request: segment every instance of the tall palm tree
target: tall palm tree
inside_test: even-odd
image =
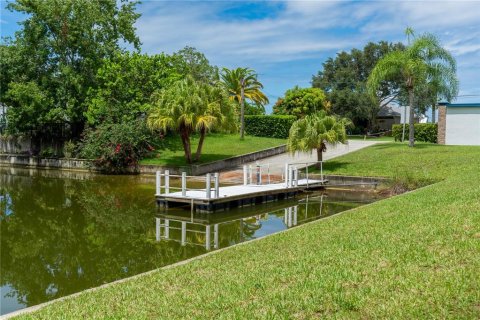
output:
[[[436,122],[435,121],[435,112],[437,104],[440,100],[444,100],[447,102],[451,102],[458,94],[459,86],[459,82],[456,75],[455,71],[450,68],[441,68],[437,69],[434,69],[429,81],[426,84],[424,88],[424,92],[426,96],[426,104],[430,106],[432,110],[432,123]]]
[[[187,163],[192,163],[191,143],[190,138],[193,132],[198,132],[200,136],[194,160],[199,161],[206,133],[215,127],[223,129],[235,127],[236,125],[235,115],[227,94],[222,86],[218,85],[211,85],[195,81],[191,76],[173,83],[173,85],[155,94],[154,99],[155,105],[150,112],[147,119],[147,125],[152,129],[159,129],[165,132],[170,129],[178,132],[181,138]]]
[[[403,83],[400,85],[407,91],[410,108],[409,123],[409,146],[414,147],[414,93],[416,88],[431,82],[438,81],[438,88],[442,88],[448,86],[449,78],[456,73],[456,64],[455,60],[449,52],[441,46],[437,38],[430,34],[426,34],[413,39],[412,43],[408,45],[404,51],[395,51],[388,54],[378,61],[370,75],[367,84],[370,93],[374,95],[382,82],[395,76],[401,76]],[[411,29],[407,29],[407,36],[410,37],[413,33]]]
[[[230,100],[236,102],[240,107],[240,136],[242,140],[244,137],[244,126],[245,104],[246,99],[255,104],[263,106],[269,102],[267,96],[261,91],[263,88],[263,84],[257,80],[258,75],[251,69],[238,67],[240,68],[229,70],[231,69],[223,68],[221,75],[222,81],[229,94]]]
[[[349,119],[343,118],[339,118],[335,116],[327,116],[324,111],[309,115],[294,122],[289,132],[289,137],[287,141],[287,148],[292,154],[296,151],[302,151],[307,152],[316,149],[318,161],[323,161],[323,153],[327,148],[327,143],[334,145],[341,143],[345,144],[347,141],[346,127],[352,124]]]

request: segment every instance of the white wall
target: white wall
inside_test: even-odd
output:
[[[446,124],[446,132],[445,143],[448,145],[480,145],[480,107],[447,107]]]

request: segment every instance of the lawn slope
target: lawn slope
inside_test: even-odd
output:
[[[201,157],[199,163],[206,163],[244,154],[250,153],[273,147],[279,146],[286,143],[286,139],[280,139],[264,137],[245,136],[244,140],[240,140],[239,134],[227,134],[213,133],[206,136],[203,147]],[[154,158],[143,159],[139,164],[146,165],[159,165],[182,166],[187,165],[180,137],[176,136],[169,136],[163,141],[164,149],[159,150]],[[193,135],[191,141],[192,154],[195,154],[198,143],[198,136]]]
[[[423,145],[412,151],[403,145],[387,144],[362,150],[335,160],[345,165],[337,168],[343,173],[392,176],[393,170],[405,162],[411,163],[407,167],[442,182],[406,194],[348,211],[343,214],[296,228],[292,230],[220,252],[181,266],[158,272],[53,304],[23,318],[158,318],[171,319],[194,318],[244,319],[267,318],[341,318],[348,319],[371,318],[442,318],[471,319],[480,317],[480,206],[480,148]],[[383,165],[381,159],[392,162]]]

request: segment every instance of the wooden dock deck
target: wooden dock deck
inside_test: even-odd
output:
[[[226,186],[220,187],[216,190],[199,189],[193,190],[187,190],[180,192],[172,192],[160,194],[156,194],[157,204],[165,206],[174,206],[189,205],[195,210],[206,212],[220,210],[266,202],[290,198],[295,196],[299,192],[306,190],[324,188],[328,181],[324,180],[313,180],[301,179],[293,185],[288,186],[284,183],[278,183],[259,185],[254,184]],[[210,190],[211,197],[207,196]]]
[[[268,183],[262,183],[262,168],[260,165],[255,168],[243,166],[243,184],[226,186],[220,186],[220,182],[219,173],[205,175],[205,189],[191,189],[187,188],[187,176],[184,171],[181,176],[174,176],[181,177],[181,188],[170,188],[170,177],[174,177],[167,170],[162,174],[159,170],[156,175],[156,198],[157,204],[165,207],[172,206],[190,205],[192,211],[197,210],[207,212],[232,208],[289,198],[304,190],[323,188],[329,182],[323,178],[323,167],[320,161],[321,174],[319,179],[309,179],[307,166],[305,177],[301,177],[297,164],[285,164],[285,171],[281,182],[271,183],[269,167],[267,165],[267,179]],[[256,182],[253,176],[254,170],[256,174]],[[162,185],[162,176],[164,179],[164,185]],[[176,192],[170,192],[174,190],[181,190]],[[190,177],[198,179],[200,177]]]

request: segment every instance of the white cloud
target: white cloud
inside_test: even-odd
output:
[[[234,6],[240,6],[240,2],[215,1],[191,2],[180,1],[172,2],[146,2],[140,7],[143,15],[136,25],[145,51],[151,53],[176,51],[187,45],[192,46],[205,53],[213,63],[223,66],[251,66],[264,73],[266,79],[273,79],[278,75],[272,90],[276,96],[282,94],[274,89],[294,86],[293,79],[298,83],[310,81],[311,75],[316,73],[326,57],[334,55],[338,51],[361,47],[369,41],[404,41],[405,37],[403,33],[406,26],[412,26],[418,33],[429,32],[437,34],[446,46],[458,59],[460,81],[465,90],[480,92],[478,81],[472,84],[471,72],[480,73],[480,67],[471,57],[478,57],[480,50],[480,2],[454,1],[382,1],[372,2],[320,1],[293,1],[282,3],[259,3],[259,5],[271,5],[272,14],[262,18],[250,19],[229,15],[225,18],[223,11]],[[314,58],[318,59],[317,69],[307,71],[303,68],[293,68],[291,76],[280,76],[275,66],[281,64],[284,69],[286,61],[296,65]],[[471,64],[476,66],[472,72]]]

